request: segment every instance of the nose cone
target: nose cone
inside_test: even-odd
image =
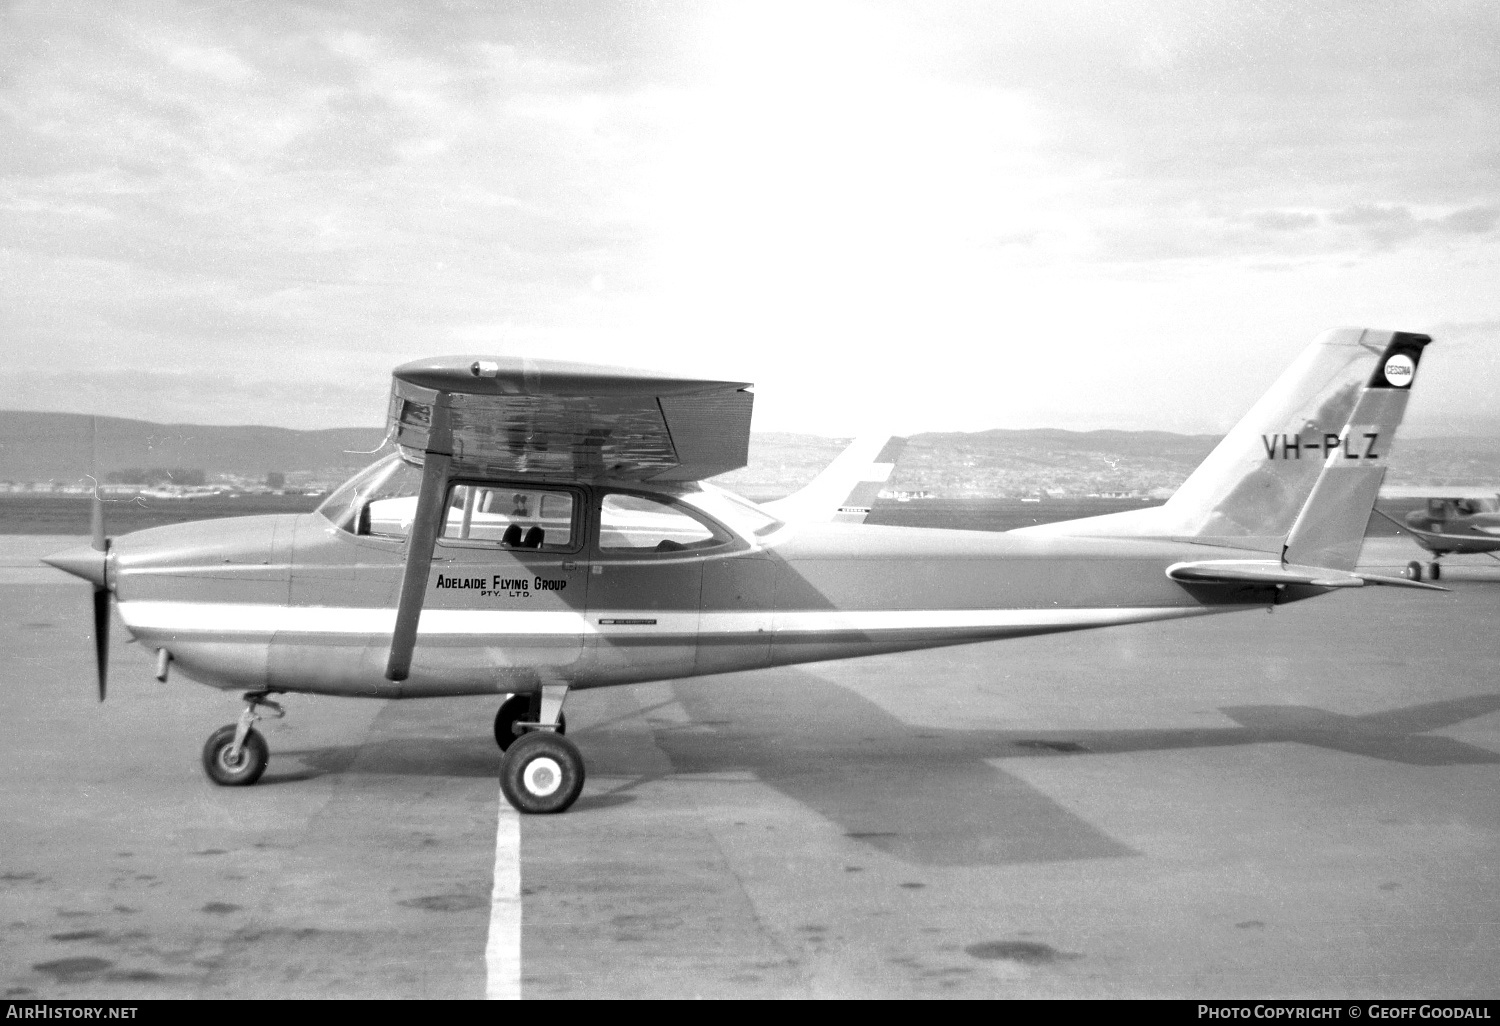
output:
[[[105,587],[107,554],[86,545],[73,548],[44,557],[42,561],[66,572],[91,582],[97,587]]]

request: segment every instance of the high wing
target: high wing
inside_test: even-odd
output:
[[[1422,499],[1460,499],[1481,500],[1494,503],[1500,495],[1500,485],[1490,484],[1486,485],[1384,485],[1379,491],[1379,500]]]
[[[1483,522],[1470,524],[1476,533],[1463,534],[1426,530],[1396,519],[1376,508],[1374,512],[1417,540],[1420,545],[1430,550],[1444,552],[1449,551],[1473,553],[1484,552],[1500,547],[1500,523],[1491,524]]]
[[[449,454],[458,473],[522,475],[557,480],[597,479],[675,481],[701,480],[746,465],[753,396],[748,383],[681,378],[653,372],[531,359],[454,356],[411,362],[395,369],[388,418],[389,431],[407,459],[421,463],[428,451]],[[438,424],[437,409],[446,411]]]
[[[884,433],[858,437],[811,482],[793,495],[760,505],[768,512],[782,520],[797,522],[864,522],[882,485],[888,480],[907,440]]]
[[[444,499],[450,479],[467,476],[523,475],[551,481],[613,480],[694,481],[746,465],[753,396],[748,383],[683,378],[654,372],[531,359],[459,356],[413,361],[394,370],[387,429],[405,459],[424,468],[411,529],[385,677],[396,682],[408,677],[435,544],[444,518]]]

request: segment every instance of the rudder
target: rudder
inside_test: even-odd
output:
[[[1282,561],[1287,564],[1353,570],[1356,565],[1370,515],[1384,477],[1391,447],[1406,407],[1423,350],[1431,341],[1431,336],[1392,331],[1380,357],[1336,442],[1325,442],[1326,455],[1316,481],[1288,535]]]

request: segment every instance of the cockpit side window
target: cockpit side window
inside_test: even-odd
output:
[[[690,514],[686,509],[654,498],[628,493],[609,493],[604,496],[601,506],[599,545],[600,551],[621,553],[670,552],[712,549],[728,543],[732,538],[722,529]]]
[[[484,544],[518,549],[569,550],[574,546],[576,504],[572,493],[559,490],[507,485],[457,484],[450,491],[442,540],[449,542]]]
[[[354,532],[361,535],[404,539],[409,534],[415,515],[422,475],[421,469],[403,463],[374,490],[361,508]]]
[[[378,534],[404,538],[414,515],[416,496],[421,480],[421,469],[407,463],[397,454],[391,454],[369,466],[332,493],[316,510],[342,530],[358,534]]]

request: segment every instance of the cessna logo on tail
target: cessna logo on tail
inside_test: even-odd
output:
[[[1307,452],[1309,459],[1321,459],[1340,451],[1345,460],[1364,462],[1381,459],[1380,430],[1374,426],[1351,426],[1344,435],[1329,433],[1305,438],[1300,435],[1278,434],[1260,436],[1268,459],[1302,459]]]
[[[1390,357],[1384,365],[1384,374],[1391,387],[1404,388],[1410,385],[1414,377],[1415,365],[1412,359],[1403,353],[1399,353]]]

